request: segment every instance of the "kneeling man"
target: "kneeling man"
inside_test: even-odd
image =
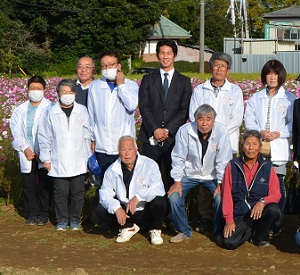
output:
[[[167,203],[163,196],[165,195],[164,187],[158,165],[155,161],[145,156],[140,155],[137,150],[137,145],[133,137],[129,136],[124,136],[119,139],[118,149],[119,151],[119,157],[108,169],[105,173],[103,183],[99,191],[100,199],[100,203],[97,208],[97,215],[101,220],[111,223],[115,218],[120,226],[120,232],[115,242],[121,243],[129,241],[139,230],[141,226],[149,226],[151,243],[155,245],[164,243],[161,234],[161,229],[163,221],[167,208]]]
[[[201,184],[213,194],[213,205],[216,214],[218,211],[220,200],[220,185],[222,181],[225,168],[227,164],[230,160],[232,155],[229,135],[225,126],[219,123],[215,122],[216,114],[215,110],[209,104],[203,104],[197,108],[194,114],[195,121],[181,126],[176,135],[175,140],[175,145],[172,152],[172,166],[171,175],[175,181],[168,192],[169,201],[172,215],[172,220],[176,229],[179,233],[169,241],[174,243],[189,239],[192,235],[192,228],[189,226],[185,208],[185,198],[190,190],[200,184]],[[214,221],[216,228],[216,217]]]

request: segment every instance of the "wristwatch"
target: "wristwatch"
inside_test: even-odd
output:
[[[262,202],[265,206],[266,204],[266,202],[264,198],[260,198],[260,202]]]

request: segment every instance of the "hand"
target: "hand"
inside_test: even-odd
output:
[[[260,201],[258,201],[254,206],[251,212],[251,213],[250,217],[254,219],[255,220],[259,220],[257,219],[261,218],[264,207],[264,203]]]
[[[51,168],[51,162],[45,162],[47,163],[43,163],[43,166],[46,170],[47,171],[49,172]]]
[[[120,68],[117,72],[116,79],[117,86],[119,86],[125,83],[125,76],[123,72],[121,72]]]
[[[221,186],[222,185],[218,184],[215,191],[214,190],[213,198],[214,198],[219,194],[221,193]]]
[[[276,139],[280,137],[280,132],[276,131],[272,131],[274,132],[270,132],[269,137],[269,141],[275,140]]]
[[[27,148],[24,150],[25,157],[26,157],[28,161],[29,159],[29,161],[35,158],[35,154],[34,153],[31,149]]]
[[[164,128],[157,128],[154,132],[154,138],[159,142],[161,142],[168,138],[168,134],[169,134],[167,130]]]
[[[126,213],[130,213],[129,212],[132,214],[134,214],[136,211],[136,207],[139,201],[137,197],[135,195],[128,203],[126,209]]]
[[[271,141],[269,140],[271,132],[268,130],[261,130],[260,132],[262,136],[262,139],[266,141]]]
[[[129,218],[129,217],[126,213],[122,207],[118,208],[115,214],[116,214],[116,216],[118,223],[122,226],[124,226],[126,222],[127,218]]]
[[[226,223],[226,224],[223,231],[224,237],[225,238],[231,237],[236,228],[236,224],[233,222],[228,222],[230,223]]]
[[[182,194],[182,185],[180,181],[176,181],[178,182],[174,182],[174,184],[172,185],[167,193],[168,197],[169,198],[173,193],[178,192],[181,198]]]

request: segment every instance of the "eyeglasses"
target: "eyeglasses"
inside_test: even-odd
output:
[[[101,64],[101,69],[108,69],[106,68],[111,69],[112,68],[117,64],[119,63],[111,63],[113,64],[104,65],[106,64]]]
[[[88,65],[77,65],[77,69],[83,70],[82,69],[90,70],[94,68],[94,66]]]
[[[228,69],[229,68],[225,65],[221,64],[216,64],[212,66],[214,70],[221,69],[219,70],[224,71]]]

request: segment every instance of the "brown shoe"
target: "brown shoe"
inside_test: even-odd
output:
[[[173,237],[169,240],[171,243],[178,243],[183,241],[186,240],[190,239],[191,237],[186,236],[184,233],[179,233],[175,236]]]

